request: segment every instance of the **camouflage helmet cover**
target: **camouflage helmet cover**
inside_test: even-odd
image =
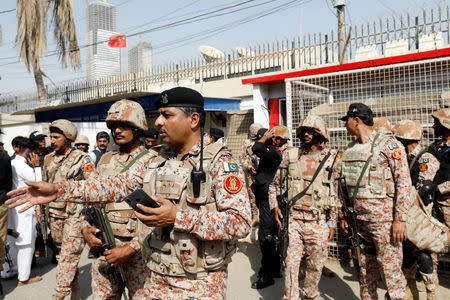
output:
[[[90,145],[88,137],[83,135],[79,135],[76,139],[74,143],[76,145],[81,144],[85,144],[89,146]]]
[[[410,120],[403,120],[394,126],[393,130],[395,137],[406,140],[417,141],[422,139],[422,129],[420,123]]]
[[[77,129],[76,127],[71,121],[63,119],[59,119],[52,122],[49,127],[51,132],[51,128],[55,128],[58,129],[63,132],[63,133],[65,137],[73,142],[77,137]]]
[[[290,139],[289,129],[285,126],[280,125],[275,127],[274,128],[274,135],[275,137],[279,137],[286,140]]]
[[[379,118],[374,118],[374,122],[373,129],[378,132],[385,133],[392,133],[392,127],[388,119],[387,119],[383,117],[377,117]]]
[[[249,135],[250,139],[256,139],[257,134],[258,130],[262,128],[263,126],[259,123],[254,123],[250,125],[249,130]]]
[[[114,103],[110,108],[106,119],[107,128],[112,129],[112,124],[117,122],[124,123],[136,128],[140,129],[144,131],[148,129],[147,123],[144,110],[140,104],[134,101],[124,99]]]
[[[328,134],[327,127],[325,122],[321,117],[314,115],[310,115],[305,117],[304,118],[299,126],[296,131],[296,136],[300,138],[300,134],[303,129],[311,129],[321,135],[328,141]]]
[[[447,129],[450,130],[450,108],[444,108],[432,114],[432,116],[435,120],[439,121],[440,124]]]

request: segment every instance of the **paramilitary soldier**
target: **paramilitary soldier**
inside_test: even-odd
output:
[[[289,176],[288,198],[290,202],[290,216],[283,216],[279,208],[275,195],[281,188],[287,188],[280,186],[280,172],[277,173],[271,187],[270,200],[271,206],[274,210],[277,223],[281,226],[280,218],[289,218],[289,244],[285,261],[285,283],[283,299],[300,299],[299,292],[298,276],[302,255],[306,255],[306,274],[302,293],[304,299],[313,299],[319,295],[318,286],[322,272],[323,266],[327,258],[328,242],[334,235],[337,217],[336,204],[332,174],[331,174],[336,154],[324,147],[328,139],[326,124],[320,117],[311,115],[304,118],[296,133],[301,142],[301,148],[289,148],[283,155],[283,160],[280,167],[282,177]],[[306,193],[301,197],[296,196],[307,188]]]
[[[56,292],[53,296],[53,299],[64,299],[65,296],[71,294],[71,299],[81,299],[81,292],[78,280],[78,265],[81,253],[85,244],[81,230],[81,226],[82,220],[80,216],[82,205],[74,203],[58,202],[52,202],[48,206],[50,231],[54,242],[61,251],[57,257],[58,262],[56,276]],[[50,125],[50,132],[51,146],[54,151],[46,156],[44,160],[43,172],[43,180],[52,183],[74,181],[86,179],[90,177],[94,170],[94,164],[88,154],[71,147],[71,143],[77,138],[77,129],[73,123],[67,120],[60,119],[52,122]]]
[[[350,105],[347,115],[340,119],[345,121],[348,134],[356,136],[356,140],[349,145],[342,156],[342,161],[338,160],[336,164],[336,172],[346,178],[350,199],[354,201],[354,206],[358,223],[358,231],[363,241],[363,247],[361,255],[360,282],[360,295],[362,299],[377,299],[377,281],[381,272],[385,279],[388,291],[386,295],[386,299],[406,299],[406,282],[401,268],[402,262],[402,243],[406,238],[406,221],[408,211],[412,203],[411,194],[412,187],[406,154],[403,145],[391,136],[386,136],[373,130],[373,113],[369,107],[361,103],[355,103]],[[340,211],[341,228],[346,234],[348,225]]]
[[[439,168],[439,162],[434,156],[425,149],[423,149],[419,143],[422,138],[422,132],[421,125],[417,122],[409,120],[403,120],[393,128],[394,136],[401,142],[405,148],[407,155],[412,183],[418,192],[430,216],[432,211],[434,190],[433,183],[435,175]],[[433,267],[437,262],[437,254],[426,250],[417,249],[411,242],[405,241],[403,245],[403,265],[405,276],[407,280],[407,299],[419,299],[418,290],[416,284],[416,277],[417,267],[424,281],[427,292],[427,300],[432,300],[437,299],[436,292],[437,274],[433,271]]]
[[[435,177],[434,184],[436,187],[436,204],[438,207],[439,216],[440,220],[450,227],[450,108],[444,108],[432,114],[434,121],[433,129],[435,134],[439,139],[431,145],[430,144],[429,151],[440,161],[440,167]]]
[[[137,219],[129,205],[124,202],[106,203],[105,211],[115,238],[116,248],[105,251],[105,255],[95,258],[91,266],[92,282],[92,293],[93,299],[121,299],[124,290],[114,278],[100,272],[99,267],[107,262],[116,265],[122,265],[126,280],[125,284],[129,292],[129,297],[133,299],[139,295],[143,296],[145,280],[150,276],[150,272],[142,258],[141,251],[141,245],[138,240],[137,231]],[[104,154],[97,165],[96,172],[99,176],[105,178],[119,174],[143,163],[149,163],[158,153],[153,150],[148,150],[140,143],[140,138],[147,127],[144,109],[136,102],[124,99],[113,104],[109,110],[106,120],[107,127],[111,129],[111,134],[115,142],[119,147],[119,151],[111,151]],[[99,249],[102,241],[94,235],[100,230],[84,225],[83,234],[88,245],[94,249]]]
[[[205,116],[203,96],[191,89],[179,87],[162,92],[155,104],[159,114],[155,124],[160,130],[160,138],[176,150],[176,159],[168,160],[161,153],[153,162],[109,178],[91,178],[87,181],[52,184],[46,183],[32,183],[30,187],[10,193],[27,192],[7,203],[20,199],[16,204],[32,201],[25,206],[30,207],[34,204],[47,203],[56,199],[56,203],[69,200],[82,202],[97,201],[119,201],[138,187],[142,187],[161,206],[154,209],[138,205],[144,214],[134,212],[143,223],[156,228],[144,243],[144,249],[149,255],[148,266],[153,271],[146,283],[147,292],[146,299],[226,299],[227,265],[236,246],[237,239],[245,237],[249,233],[251,217],[247,192],[243,184],[244,177],[230,153],[220,142],[209,144],[209,138],[205,135],[203,169],[201,159],[201,126]],[[202,170],[206,173],[198,191],[198,176]],[[195,197],[193,192],[199,192]]]
[[[258,130],[262,128],[262,125],[258,123],[254,123],[250,125],[249,132],[249,139],[245,140],[241,148],[239,161],[245,174],[246,184],[250,201],[252,216],[252,226],[255,226],[258,222],[259,217],[258,216],[259,214],[254,193],[250,187],[254,183],[257,169],[259,162],[259,158],[253,153],[252,148],[254,144],[257,139],[257,134]]]

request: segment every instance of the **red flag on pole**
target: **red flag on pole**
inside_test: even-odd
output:
[[[108,46],[113,47],[117,47],[119,48],[126,47],[126,35],[114,35],[110,37],[109,38]]]

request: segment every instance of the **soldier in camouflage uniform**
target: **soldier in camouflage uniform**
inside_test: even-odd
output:
[[[350,135],[356,136],[356,140],[349,145],[342,156],[342,160],[336,161],[336,172],[346,178],[350,198],[355,194],[354,204],[358,225],[358,229],[363,241],[363,250],[361,254],[360,283],[360,294],[362,299],[377,299],[377,281],[381,272],[386,282],[388,291],[386,295],[386,299],[406,299],[406,282],[401,268],[402,260],[402,243],[406,238],[406,220],[408,211],[412,203],[411,194],[412,185],[409,173],[407,158],[403,145],[391,136],[386,136],[373,130],[373,113],[369,107],[361,103],[355,103],[350,105],[347,115],[342,118]],[[341,228],[346,234],[348,225],[340,211]]]
[[[280,218],[289,218],[289,245],[285,262],[285,283],[283,299],[299,299],[299,291],[298,278],[300,265],[303,253],[306,257],[306,275],[302,292],[304,299],[313,299],[319,295],[318,286],[324,264],[327,258],[328,242],[334,235],[337,217],[332,173],[332,165],[337,153],[322,147],[328,140],[327,130],[325,122],[319,116],[309,116],[304,118],[297,130],[297,136],[301,141],[301,147],[289,149],[283,153],[283,160],[280,167],[282,177],[289,176],[288,198],[290,202],[290,216],[283,216],[278,206],[276,196],[280,190],[287,187],[280,187],[280,170],[276,175],[270,189],[270,203],[275,212],[275,218],[281,227]],[[304,196],[298,199],[294,197],[311,185]],[[325,161],[315,180],[312,179],[322,161]]]
[[[440,163],[440,167],[435,177],[434,183],[436,187],[436,203],[438,207],[438,211],[440,220],[450,227],[450,108],[444,108],[432,114],[434,121],[433,127],[435,135],[440,138],[429,147],[429,151],[437,158]]]
[[[393,128],[394,136],[404,145],[407,155],[412,183],[418,192],[422,200],[429,215],[432,213],[434,188],[433,183],[434,178],[439,168],[439,161],[430,153],[425,149],[423,149],[419,143],[422,138],[422,129],[419,123],[409,120],[403,120]],[[438,259],[437,254],[426,250],[417,249],[411,242],[405,241],[403,247],[403,265],[404,271],[407,281],[407,299],[419,299],[416,283],[416,273],[417,267],[424,281],[427,293],[427,300],[433,300],[437,299],[436,295],[437,275],[436,270],[432,269],[437,265]]]
[[[58,262],[57,267],[57,283],[56,292],[53,296],[53,299],[64,299],[65,296],[71,294],[71,299],[81,299],[81,291],[78,282],[78,265],[81,253],[85,244],[81,231],[81,218],[80,216],[82,205],[74,203],[56,202],[52,202],[48,206],[50,231],[55,244],[61,250],[57,258]],[[50,125],[50,129],[51,147],[55,150],[44,158],[43,175],[43,180],[52,183],[82,180],[90,177],[94,170],[94,165],[89,155],[79,150],[72,148],[71,143],[77,138],[77,129],[73,123],[67,120],[55,120]]]
[[[8,202],[18,204],[30,201],[25,207],[51,202],[58,203],[66,201],[82,202],[99,201],[119,201],[138,187],[142,187],[161,207],[153,209],[137,204],[144,214],[134,212],[145,225],[156,227],[145,241],[143,247],[152,273],[146,284],[147,295],[141,299],[226,299],[227,265],[236,247],[237,239],[245,237],[250,229],[251,215],[247,191],[244,185],[244,176],[228,150],[219,142],[211,144],[206,134],[204,140],[203,178],[200,159],[201,147],[201,127],[205,117],[203,96],[191,89],[179,87],[163,92],[155,103],[159,113],[155,124],[159,129],[162,140],[176,150],[175,159],[169,159],[163,151],[151,162],[107,179],[103,178],[91,178],[87,181],[52,184],[46,183],[30,183],[29,187],[17,190],[9,194],[26,193]],[[194,191],[199,193],[194,197]]]
[[[105,251],[105,255],[95,258],[91,267],[92,283],[92,299],[120,299],[124,291],[124,287],[119,286],[118,281],[106,274],[102,274],[98,268],[102,265],[108,263],[122,266],[126,280],[125,284],[128,289],[130,299],[144,294],[144,283],[151,274],[142,257],[141,250],[141,245],[138,240],[137,231],[138,220],[129,205],[124,202],[108,203],[104,209],[109,220],[115,239],[116,248]],[[143,108],[136,102],[128,100],[122,100],[113,104],[108,112],[106,123],[115,142],[119,147],[119,151],[111,151],[104,154],[97,165],[96,172],[99,176],[105,178],[119,174],[129,169],[151,161],[158,153],[154,150],[147,150],[140,142],[140,137],[148,127]],[[83,234],[87,243],[91,248],[96,249],[101,248],[101,240],[95,237],[95,233],[99,232],[99,229],[89,227],[85,222],[83,229]]]
[[[256,135],[258,130],[262,128],[262,125],[258,123],[254,123],[250,125],[249,132],[249,139],[245,140],[241,148],[239,160],[245,175],[245,181],[247,188],[249,196],[251,208],[252,216],[252,226],[255,226],[258,222],[258,209],[256,205],[256,201],[254,193],[250,187],[254,183],[255,179],[256,172],[259,162],[259,158],[252,152],[252,148],[254,144],[257,139]]]

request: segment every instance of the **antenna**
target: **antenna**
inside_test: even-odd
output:
[[[215,48],[208,46],[199,46],[198,49],[201,53],[206,61],[207,62],[213,62],[225,57],[225,53]]]

